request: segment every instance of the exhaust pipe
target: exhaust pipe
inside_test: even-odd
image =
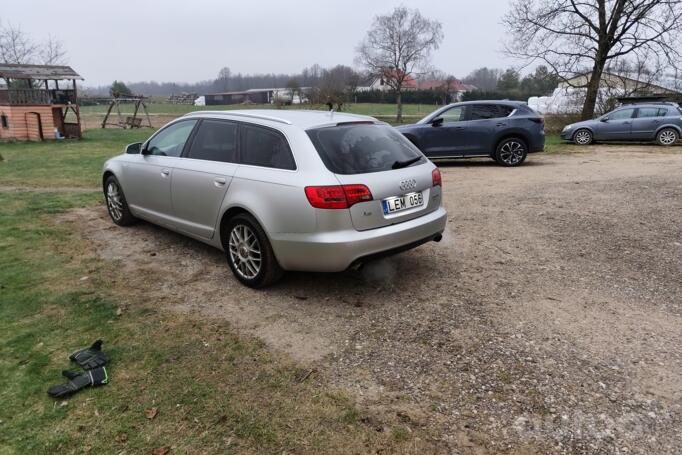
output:
[[[440,242],[441,241],[443,237],[442,234],[437,234],[433,239],[433,241],[438,242]]]
[[[364,266],[364,263],[360,261],[358,261],[351,264],[350,269],[357,271],[361,270]]]

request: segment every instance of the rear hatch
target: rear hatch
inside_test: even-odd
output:
[[[385,124],[366,123],[342,123],[335,126],[308,130],[308,134],[327,168],[333,172],[341,185],[365,185],[373,196],[371,200],[354,203],[349,209],[354,227],[359,231],[377,228],[403,222],[419,217],[436,210],[440,205],[440,187],[433,187],[433,172],[435,168],[411,142],[393,128]]]

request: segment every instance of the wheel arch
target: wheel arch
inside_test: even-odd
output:
[[[576,133],[581,130],[585,130],[589,131],[592,135],[594,141],[595,136],[595,132],[593,128],[589,126],[579,126],[572,132],[571,136],[571,140],[573,140],[575,136]]]
[[[491,152],[491,154],[495,154],[500,144],[504,141],[510,139],[515,138],[519,139],[523,141],[528,152],[530,142],[529,135],[519,130],[514,130],[516,131],[511,131],[503,133],[497,139],[494,144],[494,148]]]
[[[225,250],[225,231],[228,221],[235,216],[239,214],[246,214],[254,218],[259,224],[269,238],[269,235],[263,226],[263,224],[259,218],[252,212],[244,207],[239,205],[235,205],[226,209],[222,214],[218,226],[219,243]]]
[[[104,192],[106,190],[105,185],[108,178],[113,176],[114,177],[116,178],[116,176],[112,170],[108,169],[104,171],[102,178],[102,188]]]
[[[673,124],[665,124],[663,125],[662,125],[658,128],[657,129],[654,135],[654,138],[657,138],[658,134],[664,129],[673,129],[677,131],[678,135],[678,136],[682,137],[682,128],[677,125]]]

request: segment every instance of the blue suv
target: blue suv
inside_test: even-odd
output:
[[[670,146],[675,144],[682,135],[682,109],[675,103],[649,103],[643,104],[626,105],[593,120],[589,120],[567,125],[563,130],[561,134],[562,139],[573,142],[579,145],[587,145],[597,141],[653,141],[663,146]]]
[[[415,124],[401,126],[397,129],[412,142],[431,160],[444,159],[480,157],[490,157],[502,166],[518,166],[524,162],[528,153],[543,151],[545,141],[544,118],[528,107],[525,103],[513,101],[473,101],[447,105],[431,113]]]

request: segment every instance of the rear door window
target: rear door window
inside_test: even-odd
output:
[[[306,132],[313,143],[326,167],[333,173],[346,175],[379,172],[423,163],[426,159],[416,147],[400,133],[390,126],[373,124],[358,124],[340,125],[309,130]]]
[[[516,109],[512,106],[506,105],[497,105],[498,117],[502,118],[503,117],[507,117]]]
[[[473,104],[470,108],[469,120],[477,120],[490,119],[497,118],[502,116],[498,109],[497,105],[491,104]]]
[[[638,113],[637,117],[642,118],[661,117],[667,115],[667,109],[663,109],[654,107],[644,107],[638,109]]]
[[[280,133],[269,128],[242,124],[241,131],[240,162],[244,164],[274,168],[280,169],[295,170],[296,166],[292,153],[284,136]]]
[[[188,153],[186,157],[196,159],[223,162],[237,163],[237,144],[238,126],[236,123],[217,120],[202,120],[195,135]]]

